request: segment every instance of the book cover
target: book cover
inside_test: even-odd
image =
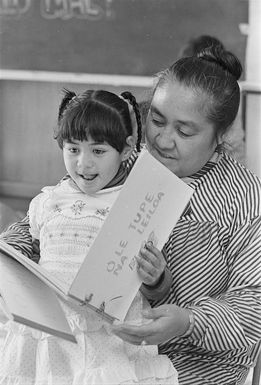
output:
[[[76,342],[56,295],[54,291],[50,288],[29,270],[12,258],[0,252],[0,290],[2,298],[2,306],[3,310],[9,318],[17,322],[56,336],[66,339],[73,342]]]

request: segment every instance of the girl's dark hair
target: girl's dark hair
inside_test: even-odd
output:
[[[238,111],[240,99],[240,89],[237,81],[240,77],[242,72],[242,66],[236,56],[230,52],[223,49],[222,46],[216,45],[201,51],[194,56],[182,58],[177,61],[167,69],[157,74],[158,80],[154,88],[153,93],[155,93],[156,89],[171,80],[176,80],[185,86],[195,90],[195,92],[201,91],[205,92],[209,101],[205,104],[207,118],[214,126],[217,132],[224,134],[234,121]]]
[[[130,103],[134,111],[138,127],[138,139],[136,145],[138,152],[140,149],[141,127],[141,121],[138,106],[135,97],[129,92],[124,92],[121,98],[115,94],[105,90],[88,90],[77,96],[72,90],[63,89],[64,96],[59,107],[58,116],[58,122],[55,136],[60,148],[63,148],[63,142],[66,140],[76,139],[81,141],[86,140],[90,137],[95,141],[100,142],[106,142],[121,153],[125,146],[127,137],[133,135],[133,130],[129,106]]]

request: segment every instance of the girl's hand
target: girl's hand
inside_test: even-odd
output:
[[[143,315],[149,322],[142,325],[133,325],[126,323],[115,325],[112,326],[112,332],[123,340],[135,345],[147,344],[150,345],[156,345],[165,342],[174,337],[180,336],[188,330],[189,326],[189,310],[172,304],[166,304],[156,308],[150,309],[143,312]]]
[[[166,262],[163,255],[157,248],[153,246],[152,242],[149,241],[142,246],[140,250],[139,255],[136,257],[138,265],[137,271],[142,280],[146,285],[153,286],[157,284],[161,276],[164,271],[166,266]]]

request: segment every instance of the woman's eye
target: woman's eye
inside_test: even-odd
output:
[[[159,120],[155,118],[152,118],[152,120],[153,124],[159,127],[162,127],[164,124],[164,122]]]
[[[177,128],[177,130],[180,136],[184,137],[188,137],[192,136],[192,134],[188,134],[188,133],[184,131],[185,130],[181,128]]]

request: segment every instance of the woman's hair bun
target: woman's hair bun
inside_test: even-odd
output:
[[[200,51],[197,55],[197,57],[207,61],[215,63],[221,66],[224,70],[229,72],[232,75],[238,80],[240,77],[242,73],[242,66],[238,58],[232,53],[231,52],[224,49],[220,46],[213,46]]]

